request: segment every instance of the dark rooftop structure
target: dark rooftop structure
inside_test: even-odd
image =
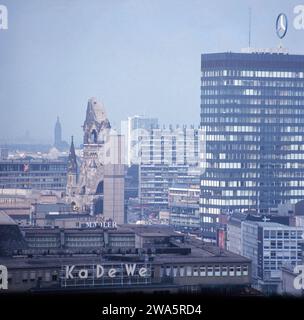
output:
[[[0,256],[11,256],[11,255],[27,248],[27,245],[16,222],[7,215],[4,211],[0,211]]]

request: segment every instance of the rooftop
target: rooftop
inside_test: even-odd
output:
[[[18,224],[3,211],[0,211],[0,225],[16,225]]]
[[[269,222],[251,221],[248,220],[244,222],[247,223],[251,224],[256,225],[259,227],[265,228],[266,229],[268,228],[282,230],[282,229],[297,230],[304,230],[304,227],[297,227],[289,226],[282,224],[274,222]]]

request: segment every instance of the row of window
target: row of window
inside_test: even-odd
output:
[[[303,124],[304,122],[304,118],[298,117],[288,117],[288,115],[280,117],[275,117],[265,118],[265,116],[256,117],[252,116],[248,117],[246,115],[242,114],[237,117],[228,117],[230,116],[224,117],[218,116],[218,115],[210,117],[202,117],[201,120],[202,123],[216,123],[235,124],[240,123],[244,124],[244,125],[253,123],[258,124],[270,123],[279,124]],[[268,109],[270,110],[265,110],[265,114],[269,114],[271,113],[276,114],[274,115],[279,114],[279,110],[275,109]],[[205,132],[207,131],[207,126],[202,127],[204,128]]]
[[[229,69],[225,70],[210,70],[202,71],[202,76],[209,77],[217,77],[221,76],[236,77],[236,76],[241,77],[256,77],[260,78],[261,77],[282,78],[304,78],[304,72],[298,71],[279,71],[270,70],[272,71],[266,70],[238,70]]]
[[[279,88],[277,87],[286,88],[303,88],[304,86],[304,82],[300,81],[292,81],[284,79],[285,80],[268,80],[270,79],[264,80],[253,80],[231,79],[211,79],[213,80],[202,79],[201,83],[201,87],[211,87],[218,86],[216,87],[224,86],[222,87],[228,86],[261,87],[268,87]]]
[[[238,96],[236,95],[243,96],[241,95],[258,96],[264,96],[265,98],[270,97],[276,96],[277,97],[285,97],[283,96],[292,97],[303,97],[304,95],[304,91],[294,90],[282,90],[284,89],[279,90],[275,88],[260,89],[238,88],[222,87],[224,88],[218,89],[203,89],[202,88],[201,93],[203,97],[210,96],[229,95]]]
[[[267,239],[301,239],[302,237],[303,231],[299,231],[279,230],[264,230],[264,238]]]
[[[207,266],[162,266],[160,276],[163,277],[167,276],[168,277],[198,277],[198,276],[202,277],[209,276],[248,276],[248,272],[249,270],[247,265],[228,266],[226,265],[216,265],[212,266],[211,265]]]
[[[242,99],[234,98],[222,98],[220,99],[202,99],[201,102],[202,105],[224,105],[228,104],[249,105],[260,105],[264,106],[266,105],[285,106],[303,106],[304,104],[304,99],[267,99],[263,98],[259,99],[249,98],[240,98]]]

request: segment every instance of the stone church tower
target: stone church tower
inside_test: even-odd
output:
[[[77,189],[76,189],[78,181],[78,168],[77,161],[74,144],[73,137],[72,135],[70,149],[68,158],[67,167],[67,191],[66,189],[67,194],[71,195],[75,195]]]
[[[119,223],[124,223],[124,165],[115,159],[114,163],[109,160],[109,154],[116,154],[117,143],[110,143],[113,139],[110,123],[107,117],[103,104],[99,103],[95,98],[91,98],[88,102],[85,121],[83,127],[84,134],[83,147],[83,155],[78,177],[75,173],[75,168],[74,161],[72,160],[74,152],[71,145],[68,168],[67,201],[72,204],[79,212],[90,212],[91,215],[102,214],[106,220],[110,218]],[[118,186],[114,193],[112,189],[106,186]],[[110,208],[108,204],[115,204],[110,213]],[[118,148],[123,150],[120,142]],[[115,142],[119,136],[115,135]],[[77,170],[77,161],[76,163],[76,172]]]

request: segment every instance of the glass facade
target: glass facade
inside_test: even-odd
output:
[[[304,122],[304,56],[278,53],[220,53],[216,54],[203,54],[201,62],[201,126],[206,135],[206,169],[201,178],[201,188],[200,211],[202,218],[203,234],[214,239],[218,221],[218,214],[237,209],[252,209],[262,213],[268,213],[270,208],[276,208],[280,203],[295,202],[304,199],[304,146],[303,142]]]
[[[65,190],[67,179],[67,163],[66,159],[60,160],[42,160],[38,159],[28,160],[14,159],[16,160],[0,160],[0,188],[30,189],[45,190]]]

